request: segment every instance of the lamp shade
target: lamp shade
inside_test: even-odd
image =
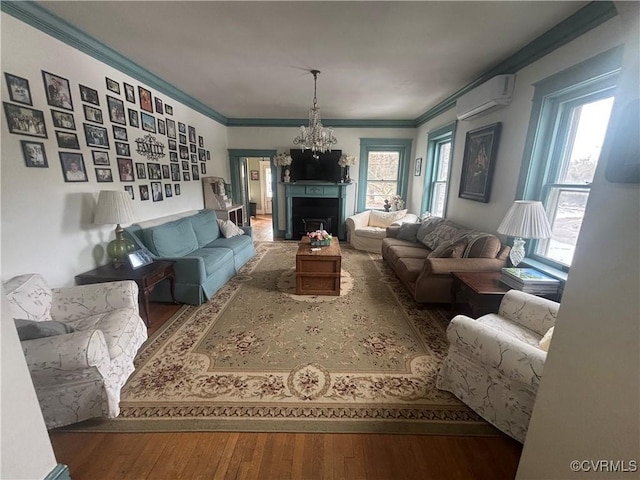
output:
[[[533,239],[549,238],[552,234],[551,228],[549,223],[543,206],[540,201],[530,201],[518,200],[512,205],[499,226],[497,232],[508,236]]]
[[[129,193],[122,191],[104,190],[100,191],[95,212],[94,224],[122,224],[133,223],[136,219],[133,211],[133,207]]]

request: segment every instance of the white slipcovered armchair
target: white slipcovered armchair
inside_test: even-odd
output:
[[[147,329],[139,314],[137,284],[131,281],[113,282],[55,289],[50,289],[40,275],[28,274],[12,278],[2,285],[13,318],[2,320],[15,322],[43,415],[48,429],[62,426],[95,417],[116,417],[119,413],[120,389],[134,369],[133,360],[139,348],[147,337]]]
[[[548,347],[559,307],[558,303],[516,290],[510,290],[503,299],[497,314],[487,314],[475,320],[464,315],[458,315],[452,319],[447,330],[449,345],[448,353],[439,371],[437,382],[437,388],[451,392],[486,420],[520,442],[524,441],[547,354]]]
[[[386,227],[393,225],[399,225],[406,222],[414,223],[418,221],[417,215],[413,214],[408,214],[406,209],[390,212],[386,212],[375,210],[369,210],[358,213],[346,219],[347,237],[350,244],[356,249],[381,254],[382,241],[386,236]]]

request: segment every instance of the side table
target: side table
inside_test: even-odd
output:
[[[451,291],[451,310],[455,312],[455,307],[458,293],[465,299],[469,306],[473,315],[478,317],[488,313],[496,313],[504,295],[512,288],[500,283],[501,272],[497,272],[452,272],[453,279]]]
[[[127,280],[135,281],[139,288],[139,302],[141,309],[141,316],[148,327],[150,325],[149,312],[149,296],[157,284],[166,279],[170,280],[171,294],[175,303],[175,274],[172,261],[157,260],[150,264],[134,270],[126,264],[116,269],[111,263],[78,275],[75,278],[76,283],[80,285]]]

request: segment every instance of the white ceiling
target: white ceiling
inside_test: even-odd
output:
[[[229,118],[305,118],[313,98],[313,79],[309,69],[321,69],[318,79],[318,101],[324,119],[414,119],[584,6],[587,2],[568,1],[540,2],[513,1],[509,2],[449,2],[301,1],[286,2],[202,1],[39,1],[40,5],[202,103]]]

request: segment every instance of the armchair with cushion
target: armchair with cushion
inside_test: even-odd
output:
[[[475,320],[464,315],[458,315],[452,319],[447,330],[449,345],[448,353],[440,369],[437,380],[437,387],[452,393],[486,420],[520,442],[524,442],[533,406],[543,371],[549,345],[559,307],[558,303],[516,290],[511,290],[504,296],[497,314],[487,314]]]
[[[350,244],[356,249],[381,254],[382,241],[387,235],[386,229],[390,226],[405,223],[414,223],[418,221],[418,217],[414,214],[408,214],[406,209],[390,212],[384,212],[376,210],[368,210],[354,215],[346,219],[347,233],[347,237]]]
[[[136,282],[126,281],[51,289],[40,275],[28,274],[15,277],[2,284],[12,318],[2,320],[15,322],[43,415],[48,429],[59,427],[94,417],[116,417],[119,413],[120,390],[134,369],[133,359],[147,336],[146,326],[138,313],[138,288]]]

